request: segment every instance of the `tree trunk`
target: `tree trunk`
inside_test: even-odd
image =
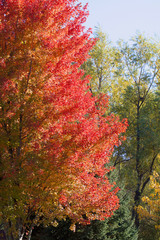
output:
[[[137,184],[137,188],[135,192],[134,203],[133,209],[132,212],[132,219],[136,220],[135,221],[135,225],[138,230],[139,227],[139,218],[136,208],[136,206],[137,208],[140,203],[141,195],[140,188],[140,184]]]
[[[138,99],[137,108],[137,124],[136,141],[136,164],[137,180],[137,185],[134,198],[134,204],[132,212],[132,219],[136,220],[135,221],[135,225],[138,230],[139,227],[139,217],[135,208],[140,204],[141,195],[141,191],[140,191],[142,176],[140,170],[140,127],[139,123],[140,119],[140,102]]]

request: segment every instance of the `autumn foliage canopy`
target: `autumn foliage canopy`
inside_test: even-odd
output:
[[[55,223],[54,219],[60,220],[69,217],[75,223],[88,223],[92,220],[97,219],[101,220],[112,215],[114,210],[118,208],[117,188],[110,184],[106,174],[112,169],[105,167],[108,162],[115,146],[119,145],[121,141],[120,134],[126,131],[127,123],[125,119],[122,123],[115,115],[105,116],[106,109],[108,104],[108,98],[104,95],[94,98],[88,88],[89,77],[84,78],[80,67],[88,56],[88,52],[96,41],[90,37],[90,30],[85,31],[83,24],[88,14],[87,5],[83,7],[75,0],[0,0],[0,135],[1,201],[1,220],[6,229],[10,228],[20,232],[25,232],[30,227],[42,222],[47,223]]]

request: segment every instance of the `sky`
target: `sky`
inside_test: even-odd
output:
[[[90,14],[85,25],[87,28],[90,27],[94,30],[96,26],[100,26],[103,32],[107,34],[110,40],[114,43],[121,39],[127,41],[137,33],[135,32],[139,32],[143,34],[148,37],[152,37],[160,40],[160,0],[79,0],[83,5],[88,2],[89,6],[88,9]]]

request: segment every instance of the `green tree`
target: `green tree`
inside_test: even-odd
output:
[[[128,118],[129,126],[127,130],[127,140],[119,147],[117,147],[112,156],[113,163],[120,170],[119,173],[125,184],[125,188],[132,191],[130,204],[132,205],[132,214],[138,229],[139,225],[139,219],[135,207],[139,205],[141,198],[149,180],[149,177],[157,164],[159,151],[160,151],[160,130],[159,121],[160,117],[159,104],[159,99],[160,56],[159,43],[147,39],[143,36],[139,34],[132,38],[131,42],[127,43],[120,41],[117,47],[113,47],[108,42],[106,43],[104,35],[100,32],[98,33],[104,37],[98,39],[96,47],[93,48],[90,54],[91,58],[85,65],[85,73],[91,75],[91,89],[94,94],[101,92],[108,94],[110,97],[110,112],[118,115],[122,118]],[[103,65],[98,65],[97,62],[105,63]],[[99,56],[99,52],[103,52],[103,54]],[[104,65],[108,67],[106,72]],[[97,88],[93,88],[96,84]],[[102,74],[99,77],[99,72]],[[101,79],[103,80],[101,85]]]
[[[117,101],[113,105],[113,110],[122,116],[128,117],[129,125],[127,133],[127,140],[118,151],[115,164],[125,161],[125,166],[132,167],[132,183],[134,187],[133,192],[134,190],[133,216],[135,219],[136,226],[139,227],[139,219],[135,209],[140,203],[141,197],[146,186],[149,181],[149,177],[153,170],[159,152],[160,132],[158,121],[159,117],[159,113],[155,98],[156,85],[158,81],[159,77],[160,62],[159,59],[160,55],[159,46],[149,41],[142,35],[138,35],[132,39],[133,43],[129,45],[125,43],[120,43],[119,48],[121,59],[120,65],[121,66],[119,74],[123,78],[123,82],[128,81],[130,85],[125,89],[125,93],[122,96],[122,101],[120,105]],[[127,174],[131,172],[126,168],[124,168]],[[134,180],[136,184],[133,184],[133,178]]]
[[[111,43],[109,40],[99,27],[97,27],[94,36],[97,40],[96,44],[89,53],[90,57],[82,66],[85,72],[85,75],[90,75],[90,91],[94,94],[92,95],[96,95],[99,93],[109,93],[110,85],[110,78],[111,80],[112,73],[114,66],[114,49],[111,45]]]

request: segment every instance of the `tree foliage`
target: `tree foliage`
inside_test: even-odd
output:
[[[133,44],[130,46],[124,43],[120,45],[121,53],[121,63],[122,65],[120,73],[124,81],[128,80],[129,84],[122,95],[123,99],[122,105],[118,104],[115,108],[120,115],[128,117],[129,124],[130,126],[127,133],[128,139],[121,149],[118,157],[116,161],[125,161],[130,169],[130,162],[134,170],[132,173],[133,178],[136,178],[136,183],[134,197],[134,205],[137,206],[140,204],[141,197],[148,182],[150,174],[151,174],[158,159],[160,137],[159,134],[159,123],[158,125],[159,113],[158,106],[155,100],[156,96],[155,94],[159,77],[159,46],[151,41],[148,41],[143,35],[139,35],[133,38]],[[139,226],[139,220],[137,215],[133,208],[133,214],[137,227]],[[125,160],[123,154],[125,154]]]
[[[78,69],[86,59],[89,51],[94,44],[94,40],[90,38],[90,31],[85,32],[82,24],[85,20],[87,15],[86,6],[83,7],[74,0],[31,0],[0,0],[0,39],[1,43],[0,54],[0,132],[1,192],[1,220],[8,240],[30,238],[33,227],[41,223],[57,225],[57,221],[69,217],[72,221],[71,229],[74,230],[76,222],[86,224],[95,219],[101,220],[112,215],[114,210],[118,209],[119,201],[117,195],[118,188],[109,182],[106,173],[112,169],[103,167],[108,162],[114,148],[121,143],[120,134],[126,130],[127,124],[126,120],[120,121],[118,117],[112,115],[103,117],[108,103],[108,97],[102,95],[98,98],[92,96],[89,90],[87,77],[81,80],[84,72]]]
[[[152,223],[154,223],[156,229],[160,230],[160,182],[159,175],[158,173],[154,171],[152,176],[150,178],[150,182],[149,186],[150,192],[149,196],[144,196],[142,199],[142,204],[143,202],[144,206],[138,206],[137,210],[139,215],[142,220],[144,218],[154,222]]]
[[[110,92],[111,84],[110,86],[111,77],[113,73],[114,65],[114,53],[115,55],[114,49],[111,45],[109,40],[99,27],[97,27],[94,36],[97,40],[95,46],[90,50],[89,55],[90,57],[82,66],[85,72],[85,74],[90,76],[90,82],[89,87],[90,85],[90,90],[94,96],[100,93],[108,93],[108,95],[111,91]]]

